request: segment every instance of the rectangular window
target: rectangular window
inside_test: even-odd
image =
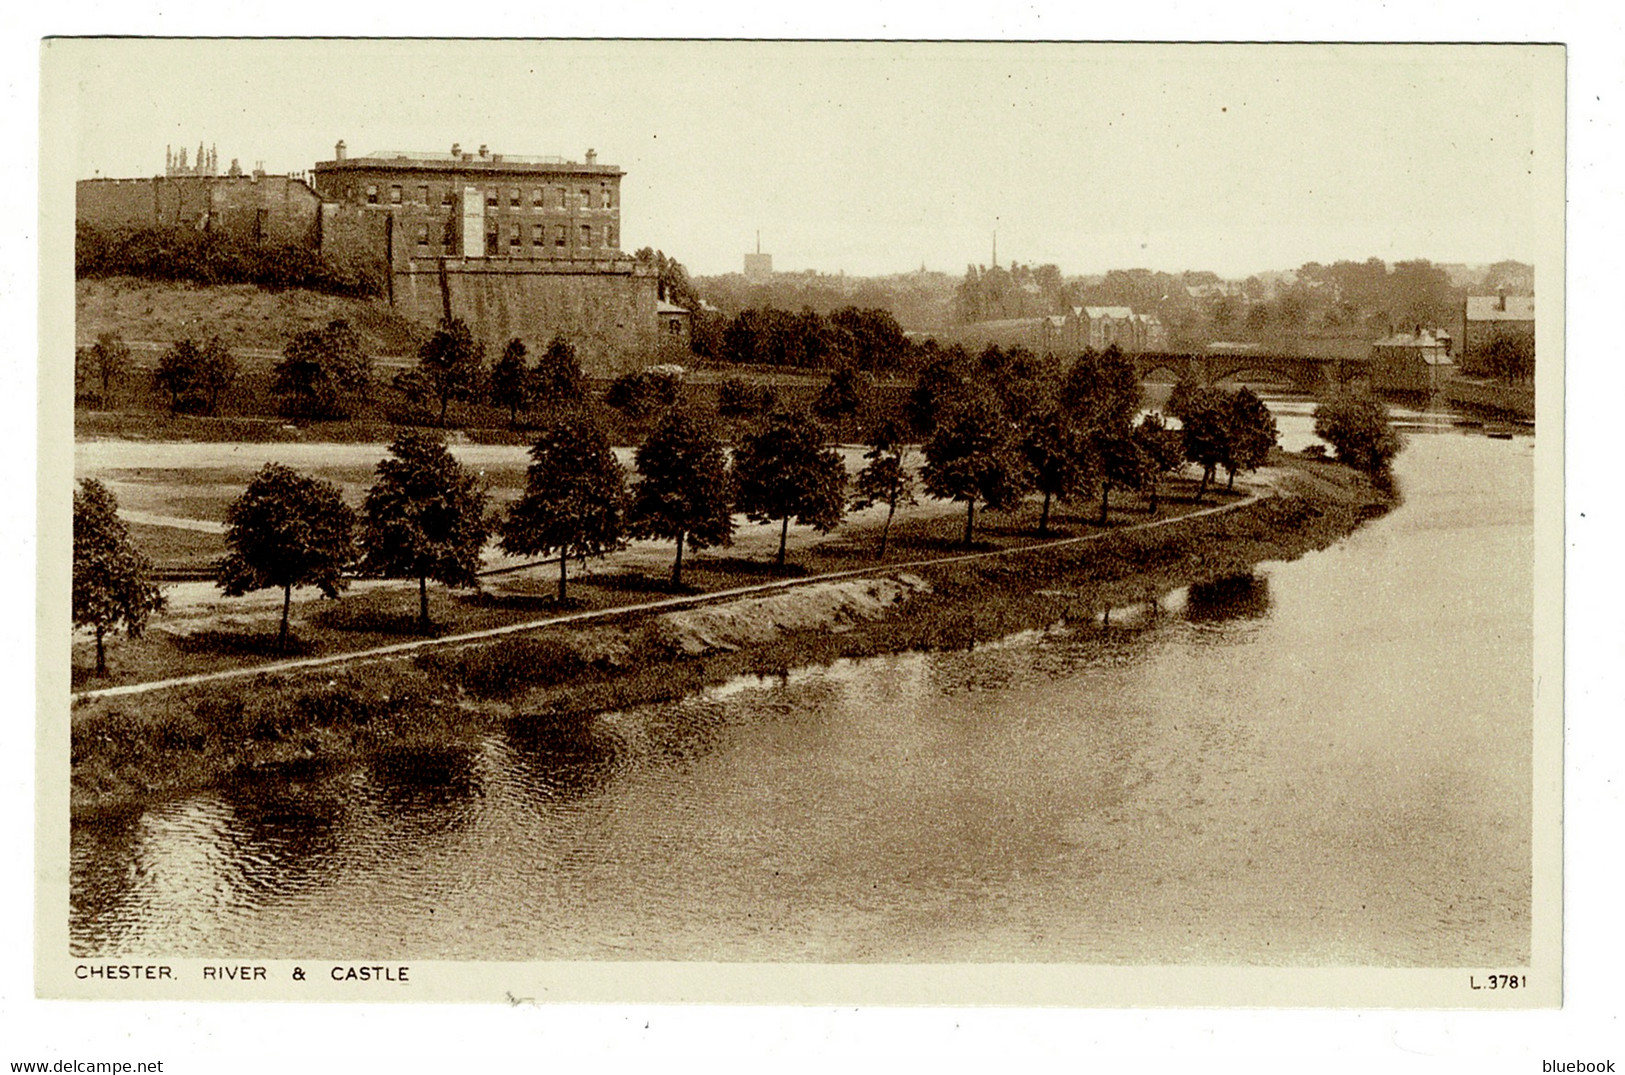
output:
[[[392,184],[390,191],[390,200],[391,204],[398,205],[402,203],[402,188],[400,184]]]
[[[425,206],[429,206],[429,188],[427,183],[420,183],[418,186],[418,203]]]
[[[614,248],[616,244],[615,233],[616,228],[612,225],[607,225],[604,229],[604,244],[606,248]]]
[[[452,207],[455,202],[455,196],[452,189],[448,187],[443,194],[441,202],[442,207]]]
[[[521,194],[519,189],[514,188],[509,191],[509,203],[511,208],[519,208],[521,204]]]
[[[583,210],[592,208],[591,191],[585,187],[580,190],[580,206]]]
[[[532,244],[534,247],[541,248],[545,246],[545,236],[546,230],[545,225],[532,225]]]
[[[590,247],[592,243],[592,229],[590,225],[581,225],[580,233],[581,233],[580,243],[581,247],[586,248]]]
[[[421,223],[416,226],[416,242],[419,247],[428,247],[428,233],[429,231],[427,223]]]
[[[542,209],[544,203],[543,192],[540,188],[532,191],[532,209]]]
[[[566,233],[566,229],[564,225],[556,225],[554,230],[555,238],[555,246],[559,248],[564,248],[567,242]]]
[[[509,247],[516,249],[521,246],[521,233],[519,224],[511,224],[509,227]]]
[[[486,203],[487,207],[494,208],[498,206],[499,200],[497,191],[493,189],[486,191]]]
[[[367,204],[378,204],[378,189],[376,185],[371,184],[367,186],[366,197]]]
[[[606,209],[611,208],[611,197],[609,189],[606,184],[600,188],[600,203],[602,207]]]

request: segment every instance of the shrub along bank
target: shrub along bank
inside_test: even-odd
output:
[[[549,628],[521,636],[347,667],[88,701],[75,707],[72,719],[72,802],[78,817],[109,811],[200,788],[242,772],[353,763],[381,753],[466,743],[505,725],[569,737],[596,712],[674,699],[740,674],[778,674],[799,666],[883,653],[967,647],[1026,629],[1079,620],[1186,585],[1243,573],[1261,561],[1291,559],[1332,542],[1391,506],[1393,499],[1346,466],[1293,459],[1273,474],[1274,494],[1225,512],[1187,518],[1154,528],[1123,528],[1095,540],[919,566],[846,583],[820,584],[807,590],[798,615],[762,609],[759,598],[582,628]]]

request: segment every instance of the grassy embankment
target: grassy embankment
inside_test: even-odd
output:
[[[1028,628],[1079,619],[1183,585],[1240,574],[1263,560],[1288,559],[1327,545],[1391,504],[1360,475],[1337,465],[1282,458],[1275,494],[1235,510],[1150,530],[1121,529],[1095,542],[910,569],[931,586],[878,618],[817,629],[788,631],[740,648],[678,646],[661,617],[633,617],[588,629],[550,629],[403,659],[86,702],[73,710],[73,807],[80,816],[118,809],[211,784],[236,774],[286,765],[339,765],[371,757],[471,741],[499,726],[514,725],[567,741],[591,713],[679,697],[738,674],[771,674],[839,658],[910,650],[962,648]]]

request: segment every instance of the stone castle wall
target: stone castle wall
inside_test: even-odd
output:
[[[219,177],[160,177],[129,179],[98,179],[79,181],[76,190],[76,220],[101,228],[142,227],[195,227],[249,242],[283,245],[314,245],[317,240],[320,201],[304,180],[284,175]]]
[[[493,358],[508,340],[519,337],[534,354],[557,333],[571,341],[584,371],[593,377],[610,377],[662,361],[655,313],[657,280],[652,268],[627,260],[600,263],[504,262],[494,259],[446,259],[427,260],[409,262],[406,270],[392,273],[393,303],[403,314],[426,323],[438,322],[449,304],[451,314],[465,321]]]

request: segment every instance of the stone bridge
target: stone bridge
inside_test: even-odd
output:
[[[1176,377],[1204,385],[1248,379],[1290,383],[1295,388],[1311,394],[1356,380],[1369,378],[1371,367],[1370,358],[1323,357],[1275,353],[1240,352],[1230,353],[1180,353],[1143,352],[1127,355],[1141,381],[1158,371],[1169,371]]]

